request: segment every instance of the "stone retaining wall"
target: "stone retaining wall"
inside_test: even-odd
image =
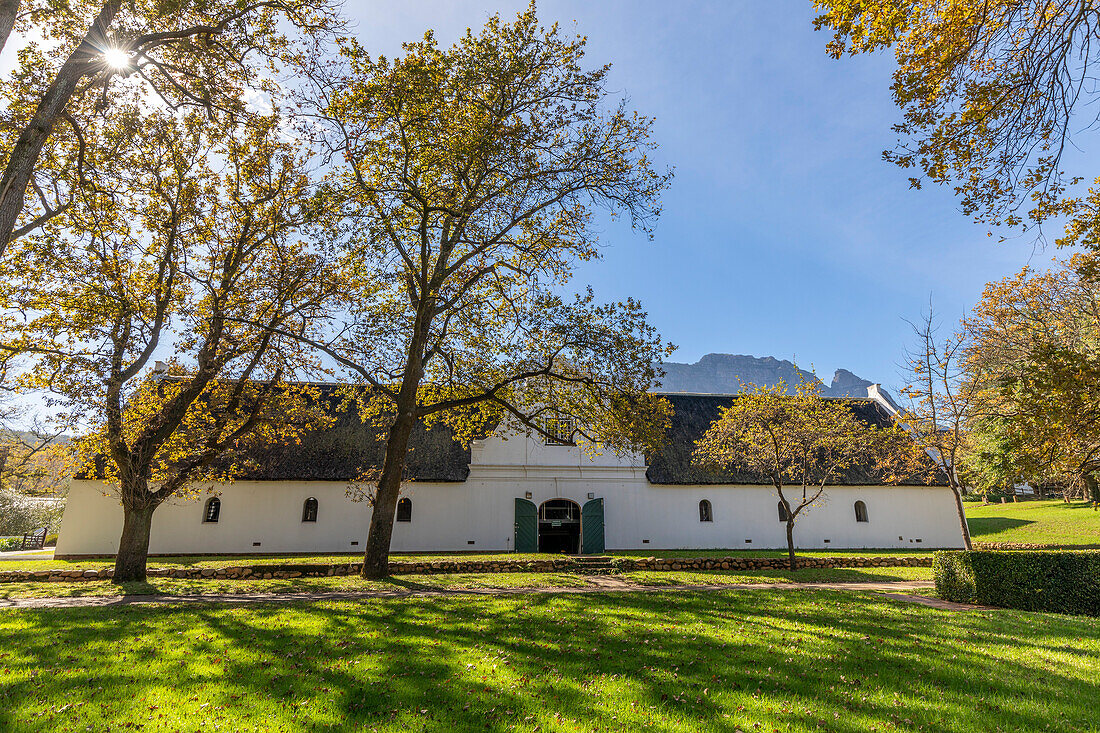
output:
[[[489,561],[446,561],[414,562],[390,561],[390,571],[392,575],[405,574],[544,572],[583,572],[609,566],[620,571],[741,570],[786,569],[788,565],[786,558],[608,558],[601,564],[599,558],[588,558],[578,561],[573,558],[560,558],[530,561],[495,560]],[[164,568],[150,567],[146,573],[149,578],[215,579],[279,579],[357,575],[361,569],[361,563],[335,564],[286,563],[261,565],[241,565],[218,568]],[[799,558],[798,567],[806,568],[931,567],[932,555],[910,557],[876,557],[866,556]],[[111,579],[113,568],[27,571],[0,571],[0,582],[68,582]]]
[[[686,559],[664,558],[619,558],[612,560],[613,566],[624,571],[735,570],[747,570],[788,569],[789,563],[786,558],[702,558]],[[798,558],[797,563],[798,568],[862,568],[885,567],[932,567],[932,555],[907,557],[879,557],[863,556]]]

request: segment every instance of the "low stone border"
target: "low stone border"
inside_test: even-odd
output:
[[[361,571],[362,563],[326,564],[287,563],[281,564],[227,566],[222,568],[148,568],[148,578],[215,579],[281,579],[356,575]],[[391,575],[411,574],[539,572],[592,572],[593,564],[568,558],[528,561],[495,560],[491,561],[448,561],[414,562],[390,561]],[[652,558],[609,558],[606,563],[618,571],[738,570],[788,569],[788,561],[784,558]],[[880,557],[858,556],[797,559],[799,568],[931,567],[933,558],[929,555],[912,557]],[[0,582],[64,582],[106,580],[113,576],[113,568],[91,569],[20,571],[0,571]]]
[[[625,572],[634,571],[720,570],[787,570],[790,562],[785,558],[747,558],[727,557],[723,558],[615,558],[611,562],[614,567]],[[905,557],[881,556],[850,556],[797,558],[797,568],[864,568],[887,567],[931,567],[933,558],[929,555]]]
[[[1046,551],[1053,550],[1083,551],[1087,550],[1100,549],[1100,544],[1076,545],[1043,544],[1027,543],[999,542],[990,542],[974,541],[972,544],[974,550],[999,550],[1010,551],[1033,550],[1042,550]]]
[[[973,541],[972,544],[974,550],[1040,550],[1059,549],[1059,545],[1047,544],[1023,543],[1007,542],[993,542]]]

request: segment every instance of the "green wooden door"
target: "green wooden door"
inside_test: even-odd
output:
[[[594,554],[603,553],[605,549],[604,530],[604,512],[603,499],[599,498],[588,501],[583,505],[581,515],[582,545],[581,554]]]
[[[537,525],[537,508],[535,504],[525,499],[515,498],[515,552],[533,553],[538,551]]]

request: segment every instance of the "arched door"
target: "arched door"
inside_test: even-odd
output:
[[[580,552],[581,513],[578,503],[565,499],[553,499],[545,502],[539,507],[538,536],[538,552],[575,554]]]

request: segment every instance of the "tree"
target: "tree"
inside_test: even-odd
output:
[[[967,449],[968,427],[976,408],[976,382],[965,377],[963,358],[966,342],[964,334],[956,333],[941,341],[937,337],[932,307],[919,324],[911,324],[918,341],[915,349],[907,353],[907,383],[900,392],[910,400],[907,408],[899,417],[915,439],[928,453],[945,476],[954,496],[960,528],[966,549],[973,549],[962,499],[964,484],[961,474],[964,464],[963,457]]]
[[[715,468],[741,468],[768,478],[778,494],[785,521],[790,570],[797,570],[793,528],[799,516],[822,499],[828,485],[850,470],[864,471],[875,480],[887,483],[897,483],[921,471],[926,458],[904,429],[897,424],[881,427],[866,422],[855,415],[847,401],[821,398],[818,383],[802,381],[791,396],[787,394],[787,385],[782,382],[772,386],[746,385],[730,407],[722,409],[719,417],[698,442],[693,460],[698,464]]]
[[[344,266],[350,295],[343,308],[348,318],[334,338],[312,343],[372,389],[386,428],[386,452],[376,491],[363,571],[366,578],[386,575],[394,516],[411,432],[417,421],[447,420],[466,440],[492,422],[548,435],[547,419],[567,428],[565,438],[609,450],[641,446],[655,440],[667,419],[667,405],[647,393],[656,375],[654,365],[669,353],[636,301],[600,305],[590,291],[571,297],[562,294],[577,262],[599,256],[591,217],[602,206],[647,232],[659,212],[658,198],[672,174],[655,171],[649,159],[651,121],[620,105],[605,109],[607,67],[583,70],[584,39],[564,39],[555,27],[541,28],[532,6],[511,25],[494,16],[480,33],[469,32],[449,49],[441,50],[430,32],[397,60],[373,59],[352,42],[342,48],[347,67],[320,66],[314,73],[330,150],[344,162],[332,193],[343,201],[353,236]]]
[[[1100,502],[1095,476],[1100,469],[1100,321],[1100,283],[1096,254],[1078,254],[1050,272],[1036,272],[1027,267],[1015,276],[988,285],[968,321],[971,335],[965,356],[966,378],[975,381],[979,406],[971,430],[983,438],[987,454],[1008,453],[1000,461],[1031,476],[1065,476],[1086,486],[1094,503]]]
[[[51,0],[0,3],[0,44],[6,41],[5,27],[34,33],[19,53],[18,66],[4,85],[6,107],[0,120],[0,149],[5,167],[0,183],[0,258],[12,239],[27,233],[69,208],[94,124],[115,113],[115,98],[127,98],[136,89],[172,109],[195,107],[211,115],[245,113],[246,91],[275,94],[277,62],[291,57],[288,27],[316,38],[336,30],[341,25],[330,0],[184,0],[180,3],[152,0],[55,3]]]
[[[18,239],[0,267],[0,367],[20,389],[47,393],[67,421],[90,429],[81,443],[85,456],[98,457],[88,470],[116,485],[125,517],[115,564],[115,582],[144,580],[153,511],[166,500],[225,470],[235,450],[252,441],[291,440],[306,420],[304,401],[286,381],[310,362],[298,343],[280,333],[307,334],[325,313],[327,283],[320,249],[297,238],[311,233],[316,217],[311,179],[291,141],[283,139],[278,114],[253,119],[250,125],[216,125],[198,113],[173,114],[152,112],[137,98],[116,116],[120,123],[112,138],[92,141],[87,150],[104,156],[90,161],[95,178],[83,182],[78,203],[34,235]],[[158,348],[173,354],[164,369],[151,370]]]
[[[835,58],[893,48],[897,62],[891,91],[904,116],[894,129],[900,135],[896,149],[884,152],[884,158],[904,168],[919,168],[921,175],[909,179],[918,188],[923,179],[954,186],[965,213],[991,225],[1027,226],[1066,214],[1072,222],[1060,243],[1099,245],[1100,184],[1084,195],[1075,187],[1083,178],[1063,170],[1063,153],[1087,130],[1094,129],[1096,88],[1092,81],[1100,54],[1100,10],[1094,0],[963,0],[948,3],[931,0],[813,0],[820,12],[814,26],[834,31],[827,50]],[[1092,119],[1073,119],[1078,110]]]
[[[71,447],[55,427],[47,427],[38,420],[27,422],[24,409],[0,392],[0,535],[19,535],[41,527],[57,529],[63,509],[62,499],[67,492],[69,482],[73,475],[75,463]]]

